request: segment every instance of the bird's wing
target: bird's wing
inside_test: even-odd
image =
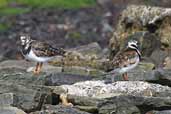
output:
[[[135,50],[124,50],[126,51],[120,52],[117,54],[116,55],[112,61],[112,65],[114,66],[114,69],[119,68],[126,67],[130,65],[135,63],[136,62],[136,58],[137,54]]]
[[[44,42],[33,41],[31,44],[32,49],[36,56],[41,57],[39,56],[44,57],[50,57],[60,55],[62,56],[66,53],[65,52],[62,48],[54,48],[50,45]]]

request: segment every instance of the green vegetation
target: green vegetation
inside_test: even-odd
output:
[[[7,30],[10,26],[9,24],[1,24],[0,22],[0,32]]]
[[[69,37],[72,38],[77,39],[81,39],[82,38],[80,33],[78,32],[73,32],[69,34]]]
[[[44,8],[51,7],[66,8],[79,8],[91,6],[95,5],[95,0],[16,0],[17,2],[18,3],[28,5],[34,7],[39,7]]]
[[[7,0],[0,0],[0,8],[5,7],[6,7],[8,3]]]
[[[96,0],[0,0],[0,15],[15,15],[24,13],[29,11],[29,7],[31,9],[32,7],[37,8],[62,8],[69,9],[82,8],[94,6],[96,2],[94,1]],[[24,5],[28,8],[22,8],[24,7],[19,8],[11,6],[10,4],[13,4],[11,3],[22,5]]]
[[[8,16],[22,14],[31,11],[32,8],[58,8],[71,9],[82,8],[94,6],[96,3],[96,1],[94,0],[0,0],[0,16]],[[11,25],[11,24],[0,23],[0,32],[3,31],[7,30]],[[74,37],[80,38],[80,34],[75,34],[77,33],[73,34]]]
[[[25,13],[29,11],[28,7],[27,9],[25,8],[15,8],[7,7],[9,8],[4,8],[0,9],[0,14],[3,15],[15,15]]]

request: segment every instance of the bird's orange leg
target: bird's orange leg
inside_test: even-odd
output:
[[[40,66],[39,62],[37,62],[36,67],[33,72],[35,76],[36,75],[38,74],[39,64]]]
[[[38,64],[40,65],[39,66],[37,72],[39,74],[42,68],[43,64],[42,62]]]
[[[128,81],[128,77],[127,73],[125,73],[122,75],[124,80],[127,81]]]

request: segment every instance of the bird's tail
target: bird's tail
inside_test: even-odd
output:
[[[67,51],[62,48],[53,48],[52,50],[55,55],[65,56]]]

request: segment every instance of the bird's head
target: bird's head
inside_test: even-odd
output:
[[[136,51],[141,58],[141,54],[138,48],[138,42],[136,40],[132,40],[128,42],[127,48],[133,49],[136,50]]]
[[[21,34],[23,35],[20,35],[20,41],[22,46],[29,44],[31,41],[32,43],[32,41],[29,35],[25,34]]]
[[[137,43],[139,43],[135,40],[132,40],[128,42],[127,48],[135,49],[138,50],[138,46]]]

